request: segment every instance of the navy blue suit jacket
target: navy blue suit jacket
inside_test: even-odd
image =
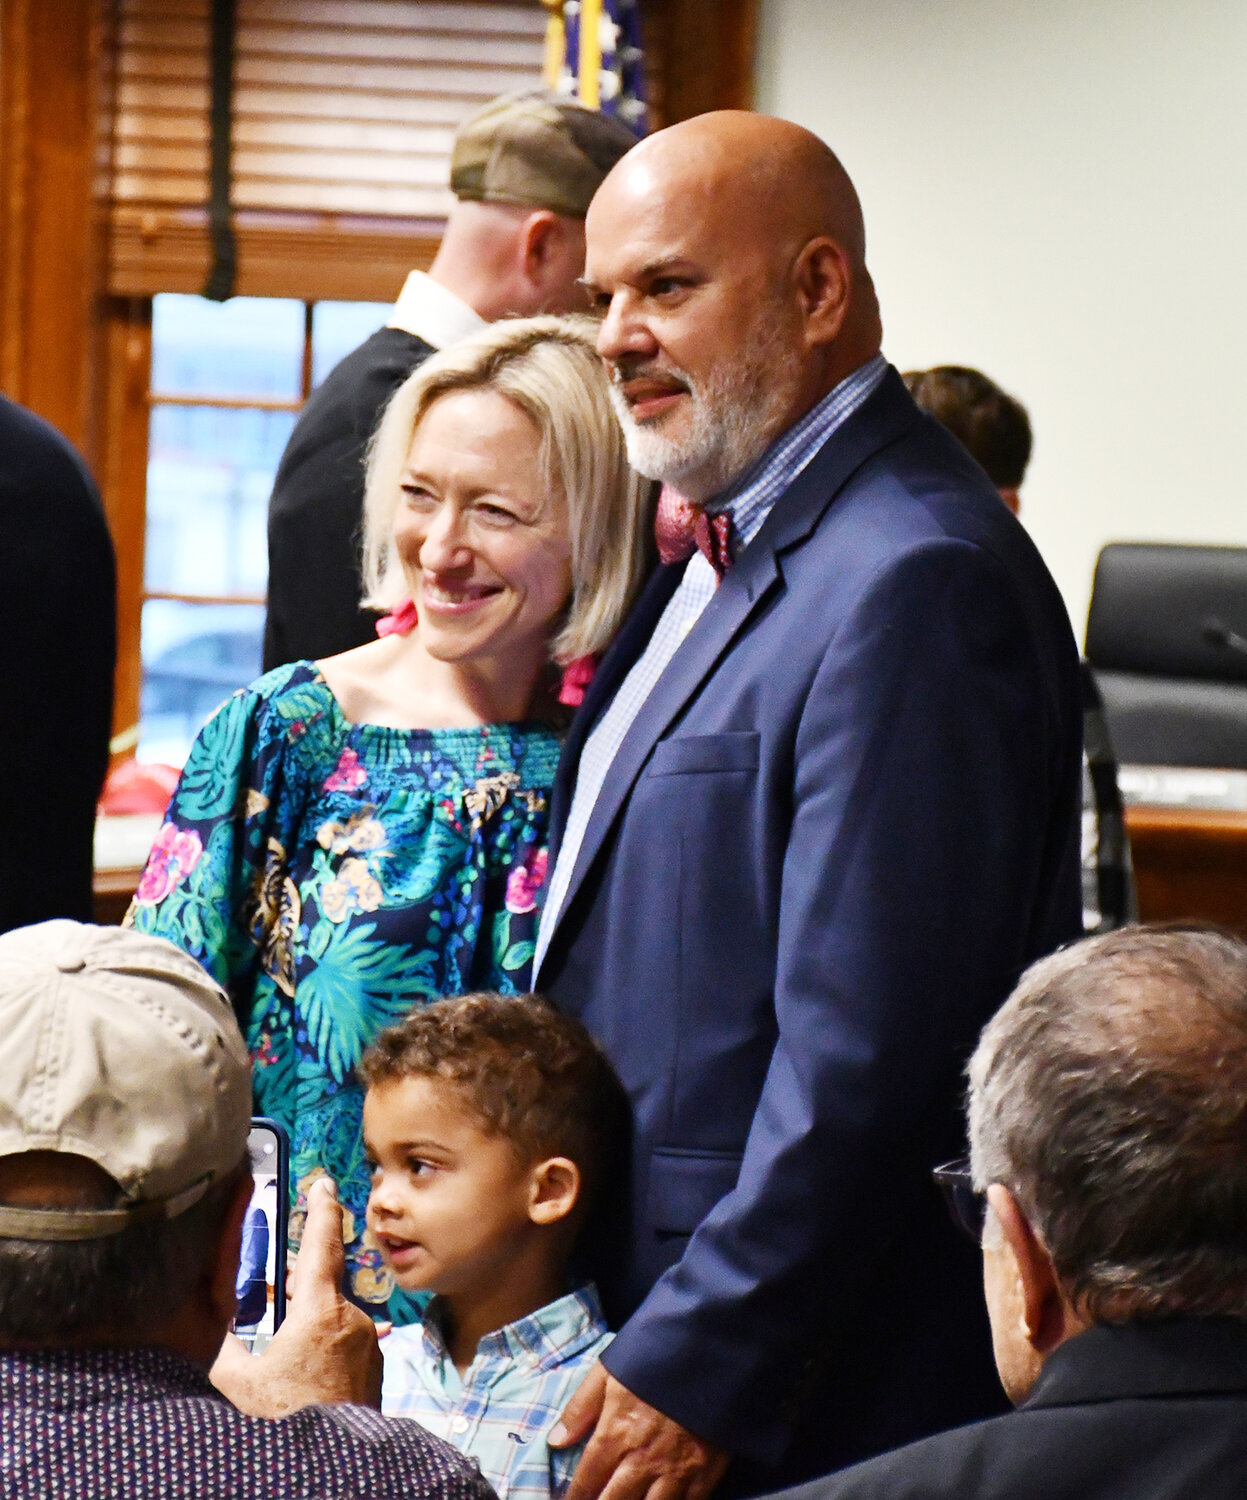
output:
[[[622,745],[599,795],[537,984],[602,1040],[634,1102],[632,1224],[603,1290],[617,1317],[632,1314],[604,1362],[628,1388],[688,1427],[743,1456],[736,1473],[805,1476],[999,1407],[973,1247],[958,1244],[928,1175],[935,1161],[960,1152],[960,1071],[979,1030],[1028,962],[1079,933],[1080,692],[1077,655],[1062,602],[1033,545],[974,463],[889,374],[777,503],[666,669]],[[681,571],[659,568],[601,668],[573,727],[554,800],[555,841],[564,822],[584,735],[646,643]]]

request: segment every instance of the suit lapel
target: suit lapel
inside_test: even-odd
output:
[[[551,869],[556,858],[569,810],[581,753],[585,742],[597,719],[645,648],[665,608],[683,576],[684,566],[660,566],[653,570],[615,639],[605,653],[586,692],[584,700],[573,718],[557,769],[552,796],[549,844]]]
[[[849,479],[860,466],[921,419],[917,409],[896,372],[890,369],[876,391],[829,439],[774,506],[762,528],[729,573],[668,664],[628,730],[607,773],[592,811],[560,911],[560,920],[570,910],[578,890],[655,745],[698,692],[757,606],[781,581],[781,554],[803,543]],[[643,651],[683,571],[668,567],[657,572],[677,575],[661,592],[650,583],[621,634],[618,660],[614,646],[602,666],[612,668],[599,693],[597,678],[583,708],[584,727],[565,753],[555,805],[560,839],[581,750],[589,727]]]

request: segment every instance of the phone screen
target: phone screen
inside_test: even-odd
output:
[[[244,1220],[241,1255],[236,1288],[237,1308],[233,1330],[254,1353],[260,1353],[284,1319],[286,1288],[289,1146],[287,1134],[277,1122],[263,1117],[252,1117],[248,1146],[254,1190]]]

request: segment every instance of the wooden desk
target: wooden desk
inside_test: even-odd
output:
[[[124,917],[136,890],[142,872],[140,868],[96,870],[93,879],[93,914],[95,923],[102,925],[119,925]]]
[[[94,920],[100,925],[114,925],[120,923],[136,890],[148,852],[162,822],[160,813],[114,816],[101,816],[96,823],[93,893]]]
[[[1141,920],[1198,919],[1213,921],[1247,935],[1247,812],[1134,806],[1124,810],[1131,843]]]

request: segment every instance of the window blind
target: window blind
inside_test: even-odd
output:
[[[247,0],[238,0],[234,73],[233,180],[239,294],[382,300],[395,296],[408,269],[429,262],[451,200],[446,185],[453,132],[464,117],[499,92],[541,83],[546,13],[539,0]],[[114,88],[109,114],[108,229],[110,291],[124,296],[200,290],[208,270],[210,0],[114,0]]]

